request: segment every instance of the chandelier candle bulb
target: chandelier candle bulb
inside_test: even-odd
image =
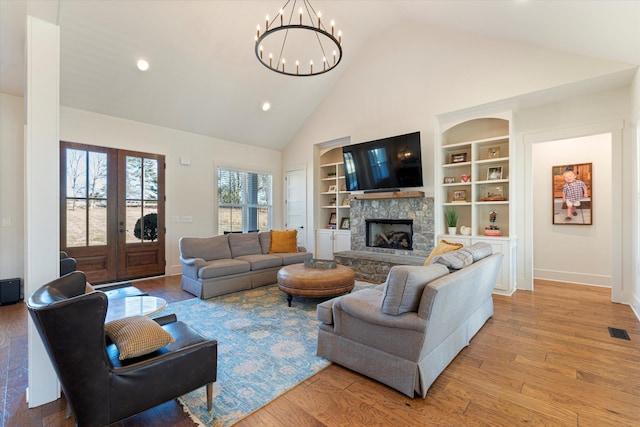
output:
[[[258,25],[257,24],[256,40],[257,42],[257,40],[260,36],[260,26]]]
[[[336,60],[337,54],[335,50],[333,52],[333,60],[334,64],[336,64]]]
[[[299,15],[300,25],[302,25],[303,11],[302,6],[299,10]]]
[[[299,74],[299,61],[296,61],[296,74]]]
[[[269,57],[269,65],[272,69],[272,62],[273,56],[270,52]]]
[[[320,30],[321,26],[321,12],[318,12],[317,16],[318,20],[318,27]]]
[[[310,60],[310,71],[312,75],[313,73],[313,60]]]
[[[263,51],[264,49],[262,45],[261,45],[259,49],[260,57],[261,60],[263,57]]]
[[[265,31],[268,31],[269,27],[269,15],[266,15],[265,22]]]
[[[282,58],[282,70],[284,73],[285,69],[285,58]]]
[[[331,34],[333,37],[334,33],[334,29],[335,23],[332,19],[330,26],[331,24]]]
[[[341,46],[341,44],[342,33],[340,30],[338,33],[338,41]]]
[[[280,9],[280,14],[279,12],[280,17],[280,21],[282,27],[283,25],[283,16],[284,12],[283,9]]]

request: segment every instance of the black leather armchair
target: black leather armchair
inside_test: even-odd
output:
[[[55,369],[72,413],[78,426],[104,426],[124,419],[206,385],[208,410],[211,410],[212,385],[217,375],[217,341],[205,339],[183,322],[177,321],[174,315],[164,317],[158,323],[175,337],[175,342],[147,355],[119,361],[117,348],[105,338],[104,323],[108,301],[106,295],[101,292],[85,293],[86,278],[83,272],[76,271],[48,283],[34,292],[27,303],[28,309]]]
[[[60,251],[60,271],[59,273],[61,277],[71,272],[75,271],[77,267],[77,263],[76,259],[69,257],[67,253],[63,251]]]

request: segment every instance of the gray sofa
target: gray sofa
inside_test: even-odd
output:
[[[308,259],[312,258],[312,253],[306,251],[305,247],[298,247],[298,252],[269,254],[271,246],[271,232],[252,232],[243,234],[235,233],[205,238],[191,237],[182,237],[179,241],[180,256],[182,267],[181,288],[186,291],[200,298],[205,299],[224,294],[276,283],[277,279],[277,273],[282,266],[297,263],[301,263]]]
[[[343,366],[379,381],[411,397],[418,395],[424,397],[433,382],[493,314],[492,293],[502,261],[502,254],[492,254],[490,245],[480,243],[448,254],[437,256],[429,266],[393,266],[386,282],[374,288],[364,289],[318,304],[317,315],[320,321],[317,354]]]

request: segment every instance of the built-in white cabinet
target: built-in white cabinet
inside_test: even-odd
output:
[[[350,250],[350,241],[351,235],[350,231],[345,230],[318,229],[316,232],[316,250],[315,257],[321,259],[333,259],[335,252],[347,251]]]
[[[436,239],[469,244],[482,241],[491,244],[495,252],[503,252],[504,258],[495,291],[502,294],[512,294],[516,288],[515,257],[516,245],[514,209],[512,203],[514,185],[512,179],[514,145],[511,112],[471,117],[462,117],[454,113],[438,117],[436,142],[435,207]],[[458,219],[455,228],[449,228],[446,215],[454,211]]]
[[[333,252],[350,250],[350,207],[351,193],[346,188],[341,146],[329,150],[320,155],[319,175],[316,186],[318,207],[316,211],[316,244],[315,257],[323,259],[333,259]]]

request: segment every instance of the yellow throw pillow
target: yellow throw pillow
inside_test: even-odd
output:
[[[430,264],[431,261],[435,256],[444,254],[461,248],[465,245],[462,244],[449,242],[445,240],[441,240],[438,244],[432,251],[427,259],[424,264],[425,266]]]
[[[282,230],[284,231],[270,230],[270,237],[271,243],[269,253],[293,253],[297,252],[297,230]]]
[[[156,322],[148,317],[140,315],[127,317],[109,322],[105,324],[105,332],[117,347],[119,351],[119,360],[141,356],[155,351],[175,341],[174,337],[170,333],[166,331]]]

